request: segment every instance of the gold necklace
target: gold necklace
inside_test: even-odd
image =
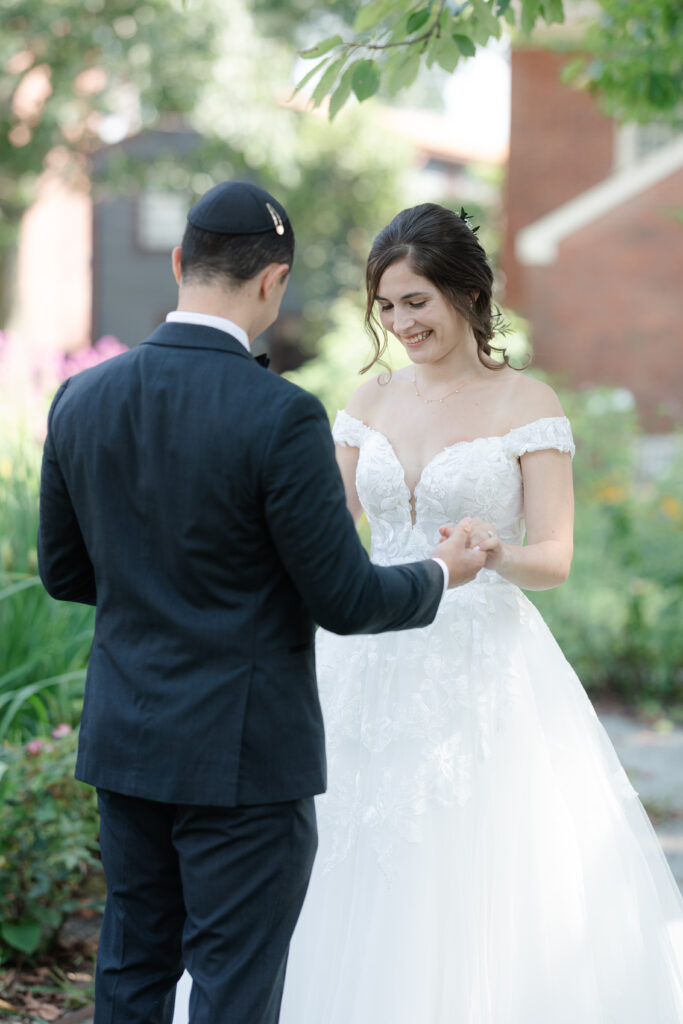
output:
[[[436,399],[430,399],[423,396],[419,391],[416,378],[416,372],[414,372],[413,381],[416,395],[426,404],[434,404],[438,403],[442,404],[446,399],[457,393],[473,379],[473,376],[460,383],[458,387],[452,391],[441,397]]]

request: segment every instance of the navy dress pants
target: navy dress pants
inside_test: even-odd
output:
[[[190,1007],[190,1024],[277,1024],[290,939],[301,910],[317,846],[314,799],[246,807],[211,807],[165,804],[98,789],[101,820],[100,843],[107,884],[107,898],[97,960],[94,1024],[171,1024],[176,984],[185,966],[193,979]]]

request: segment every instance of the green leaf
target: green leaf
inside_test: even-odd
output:
[[[335,85],[338,76],[347,59],[347,54],[331,62],[323,74],[312,94],[312,99],[314,106],[318,106]]]
[[[299,52],[300,56],[306,59],[312,59],[322,56],[327,53],[335,47],[343,44],[343,40],[341,36],[337,34],[324,40],[310,48]]]
[[[483,36],[487,41],[489,37],[499,38],[501,33],[500,22],[496,12],[493,8],[491,0],[470,0],[472,6],[473,16],[472,20],[478,24],[480,31],[479,35]],[[474,38],[474,32],[469,34]]]
[[[375,0],[373,2],[362,5],[356,17],[354,24],[354,31],[357,33],[362,33],[377,26],[387,15],[395,11],[397,6],[395,0]]]
[[[338,86],[331,96],[329,107],[329,120],[332,121],[343,107],[351,95],[352,87],[352,73],[355,65],[353,65],[344,72]]]
[[[525,34],[529,36],[533,29],[540,11],[540,0],[522,0],[522,15],[521,19],[522,29]]]
[[[496,12],[499,17],[505,16],[507,12],[510,7],[511,0],[498,0],[498,3]]]
[[[564,17],[563,0],[544,0],[544,18],[547,24],[560,23],[564,22]]]
[[[54,929],[58,928],[62,921],[62,913],[56,907],[36,906],[34,909],[36,920],[39,925],[42,924],[49,928]]]
[[[402,89],[411,85],[415,80],[420,70],[421,58],[419,52],[412,52],[407,56],[402,56],[400,60],[394,65],[387,69],[386,76],[386,87],[389,94],[393,96]]]
[[[40,923],[34,920],[24,919],[16,923],[4,922],[0,925],[0,935],[5,942],[12,947],[28,955],[33,954],[39,946],[42,933],[42,927]]]
[[[362,60],[355,65],[352,75],[352,87],[355,94],[361,102],[369,98],[377,92],[379,88],[381,76],[379,67],[376,61],[372,60]]]
[[[450,74],[454,71],[461,57],[461,51],[456,41],[455,37],[444,35],[438,42],[435,49],[435,59],[442,68]]]
[[[324,58],[309,71],[297,84],[292,95],[296,95],[312,78],[327,62],[328,58]]]
[[[468,36],[461,34],[454,34],[452,37],[462,54],[469,57],[474,56],[476,52],[476,46]]]
[[[564,65],[561,70],[560,75],[560,79],[563,83],[567,83],[571,82],[577,78],[581,72],[583,72],[586,66],[586,56],[581,56],[575,58]],[[579,83],[574,82],[575,86]]]
[[[415,33],[421,29],[429,19],[431,12],[429,8],[425,8],[411,13],[407,21],[407,33],[411,34]]]

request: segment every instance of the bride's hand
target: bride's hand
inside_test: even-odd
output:
[[[477,518],[469,519],[470,527],[467,545],[471,549],[486,552],[485,568],[496,570],[500,567],[503,554],[503,545],[492,524]],[[446,526],[439,530],[444,539],[451,534],[452,527]]]
[[[432,557],[440,558],[446,563],[449,573],[449,587],[452,588],[472,581],[485,563],[485,552],[481,549],[475,550],[469,543],[469,519],[464,519],[456,526],[445,527],[441,532],[443,540],[432,553]]]

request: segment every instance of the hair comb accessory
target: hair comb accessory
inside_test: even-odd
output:
[[[266,202],[266,206],[273,220],[276,233],[282,236],[285,232],[285,228],[282,219],[277,211],[271,203]]]
[[[480,227],[479,225],[475,226],[472,225],[472,220],[471,215],[466,212],[463,206],[461,206],[460,212],[458,215],[461,220],[469,227],[471,231],[475,234],[477,233]]]

